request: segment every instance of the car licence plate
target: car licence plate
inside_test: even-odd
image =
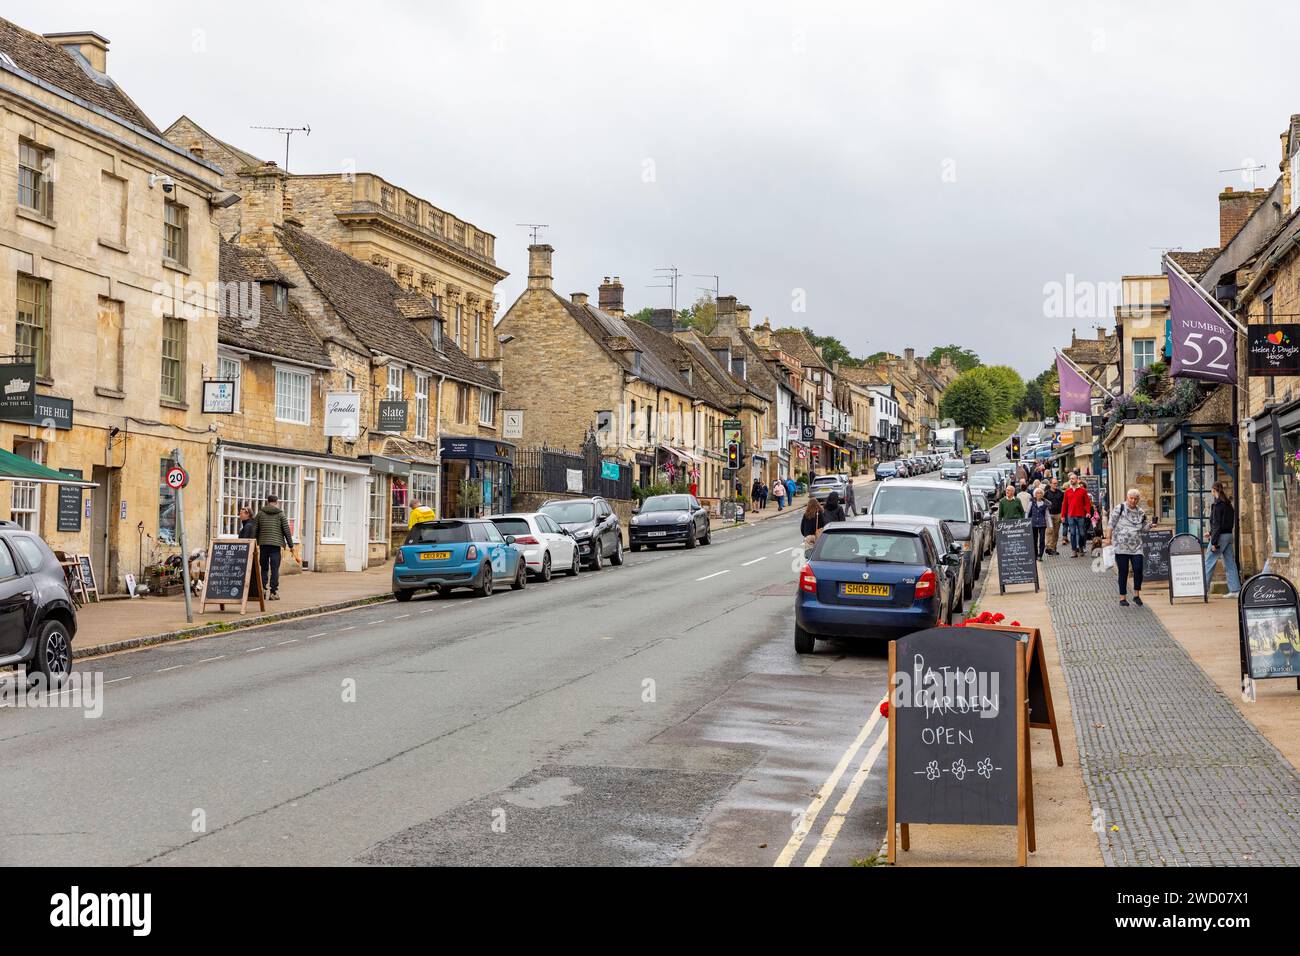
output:
[[[654,532],[647,532],[647,537],[662,537],[667,535],[667,532],[661,531],[656,531]]]
[[[434,552],[424,552],[419,555],[419,560],[423,561],[444,560],[448,560],[451,556],[451,551],[436,551]]]
[[[875,584],[866,584],[848,583],[843,585],[843,594],[854,596],[874,596],[887,597],[891,594],[889,585]]]

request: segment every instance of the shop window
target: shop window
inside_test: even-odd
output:
[[[310,419],[310,374],[277,367],[276,372],[276,421],[298,424],[308,424]]]
[[[1289,535],[1289,516],[1286,489],[1286,479],[1274,474],[1275,455],[1265,455],[1265,470],[1270,512],[1270,523],[1272,543],[1272,553],[1281,556],[1289,555],[1290,548]]]
[[[1161,524],[1172,524],[1175,519],[1176,508],[1173,470],[1169,467],[1161,467],[1156,470],[1157,486],[1157,518]]]
[[[238,512],[241,507],[248,507],[255,515],[269,494],[276,495],[294,533],[298,526],[300,495],[299,467],[226,457],[222,465],[220,533],[229,536],[237,535],[239,527]]]
[[[343,540],[344,487],[345,483],[344,476],[339,472],[326,471],[324,475],[322,509],[322,540],[339,541]]]
[[[375,475],[371,481],[369,487],[369,511],[368,515],[369,539],[372,543],[386,543],[389,537],[387,476]]]
[[[11,519],[24,529],[36,533],[40,533],[41,486],[32,482],[13,481],[11,485]],[[13,449],[15,454],[39,464],[44,464],[44,448],[41,442],[16,438]]]
[[[432,472],[420,472],[412,471],[409,477],[409,502],[413,505],[421,505],[435,509],[437,501],[437,475]]]

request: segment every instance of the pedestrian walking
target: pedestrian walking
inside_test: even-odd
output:
[[[1111,513],[1106,534],[1106,545],[1113,544],[1118,576],[1120,606],[1128,607],[1127,585],[1130,568],[1133,576],[1133,602],[1138,606],[1144,605],[1140,594],[1143,572],[1142,533],[1155,525],[1140,505],[1140,493],[1135,487],[1127,491],[1125,501],[1120,503]]]
[[[801,519],[800,527],[805,555],[813,548],[822,526],[821,518],[822,506],[815,498],[809,498]]]
[[[1024,514],[1027,515],[1032,502],[1032,498],[1027,481],[1022,481],[1019,486],[1017,497],[1021,504]]]
[[[1059,554],[1057,547],[1061,529],[1064,492],[1060,487],[1059,479],[1052,476],[1043,495],[1049,506],[1049,519],[1050,523],[1047,532],[1046,553],[1055,556]]]
[[[750,490],[750,494],[753,510],[757,510],[761,499],[761,482],[755,477]]]
[[[844,503],[847,510],[851,515],[856,516],[857,514],[854,486],[851,476],[846,482],[846,486]]]
[[[239,526],[238,537],[242,539],[250,539],[255,537],[253,513],[250,506],[246,505],[240,508],[238,514]]]
[[[1215,482],[1212,487],[1214,498],[1210,516],[1209,545],[1205,561],[1205,574],[1208,581],[1220,559],[1224,561],[1228,587],[1228,597],[1238,597],[1241,584],[1234,552],[1235,511],[1227,496],[1223,482]]]
[[[763,482],[760,488],[760,494],[761,508],[765,510],[768,505],[770,494],[770,489],[766,482]]]
[[[847,521],[847,517],[838,492],[831,492],[827,497],[820,519],[820,523],[822,527],[833,522]]]
[[[797,487],[796,481],[792,478],[787,478],[785,482],[787,491],[787,500],[789,504],[793,505]]]
[[[1062,512],[1067,528],[1072,551],[1071,557],[1077,557],[1083,554],[1085,540],[1090,537],[1089,530],[1089,518],[1094,508],[1090,495],[1077,474],[1072,473],[1063,496]]]
[[[778,479],[773,483],[772,493],[778,512],[783,511],[786,494],[786,485],[784,480]]]
[[[279,600],[278,589],[280,567],[283,548],[293,549],[293,542],[289,521],[280,506],[278,497],[273,494],[268,494],[263,505],[253,520],[252,536],[257,539],[261,558],[260,567],[263,586],[269,591],[269,600]]]
[[[1004,497],[998,502],[998,520],[1013,520],[1022,519],[1026,516],[1023,506],[1012,485],[1008,483],[1005,488]]]
[[[1045,499],[1043,490],[1040,488],[1035,491],[1027,516],[1031,523],[1034,549],[1037,558],[1040,562],[1045,554],[1046,534],[1050,521],[1050,508]]]

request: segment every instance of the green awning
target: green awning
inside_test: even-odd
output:
[[[55,484],[89,488],[98,487],[96,483],[73,478],[69,475],[55,470],[8,451],[0,449],[0,481],[23,481],[41,484]]]

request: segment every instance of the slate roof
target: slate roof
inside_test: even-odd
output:
[[[234,314],[226,315],[228,309],[222,308],[219,320],[219,343],[319,365],[330,365],[329,357],[298,305],[290,299],[288,310],[280,310],[271,295],[262,295],[256,325],[245,325],[246,317]],[[288,282],[274,265],[258,250],[222,241],[220,246],[219,277],[222,283]]]
[[[805,365],[829,370],[829,366],[825,361],[816,351],[802,331],[777,331],[772,334],[783,350],[792,355]]]
[[[640,378],[654,385],[672,390],[685,396],[696,397],[695,391],[682,375],[677,365],[666,358],[651,336],[658,331],[645,323],[611,314],[589,304],[579,305],[553,291],[550,292],[584,331],[630,374],[633,370],[633,352],[640,351],[642,355]]]
[[[94,70],[84,59],[34,33],[0,17],[0,52],[6,53],[18,68],[42,80],[155,135],[161,135],[160,131],[111,78]]]
[[[1072,331],[1072,342],[1069,347],[1062,350],[1067,357],[1084,368],[1112,364],[1119,359],[1119,347],[1118,338],[1114,335],[1107,335],[1104,339],[1092,338],[1081,339]]]
[[[1197,278],[1204,273],[1217,257],[1220,251],[1218,247],[1209,247],[1198,251],[1171,251],[1167,254],[1192,277]]]
[[[275,230],[283,247],[292,256],[309,280],[361,344],[376,352],[412,362],[457,380],[496,390],[501,390],[500,378],[496,374],[477,365],[445,335],[441,351],[412,323],[412,319],[434,316],[431,300],[424,315],[407,314],[417,310],[414,300],[423,298],[403,288],[388,273],[364,263],[310,235],[300,227],[286,223]]]

